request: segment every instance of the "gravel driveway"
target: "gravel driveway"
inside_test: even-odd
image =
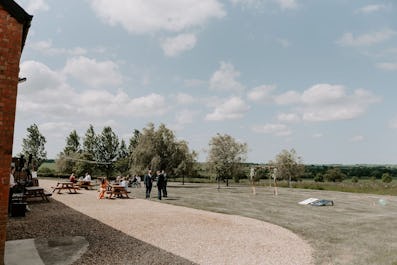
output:
[[[97,191],[80,190],[78,194],[53,194],[52,198],[80,212],[127,235],[186,260],[200,264],[302,264],[313,264],[312,249],[306,242],[290,231],[281,227],[268,223],[245,217],[215,213],[161,203],[156,199],[146,200],[134,198],[134,193],[131,199],[97,199]],[[40,180],[40,186],[49,189],[57,182],[50,180]],[[143,189],[134,189],[133,192],[144,192]],[[159,257],[151,257],[156,260]]]

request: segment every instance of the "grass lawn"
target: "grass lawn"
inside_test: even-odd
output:
[[[162,201],[165,203],[229,214],[239,215],[254,218],[282,226],[294,232],[309,242],[314,249],[316,264],[347,264],[351,265],[378,264],[397,265],[397,197],[388,195],[377,195],[318,190],[279,188],[279,195],[274,197],[272,188],[266,187],[256,187],[256,195],[252,195],[252,190],[249,186],[235,185],[228,187],[222,186],[218,192],[216,184],[190,184],[170,183],[168,187],[169,198]],[[326,207],[307,206],[299,205],[298,202],[311,197],[333,200],[335,205]],[[144,198],[144,188],[132,190],[134,196]],[[158,190],[154,186],[151,197],[156,197]],[[288,246],[286,246],[286,255],[288,252]]]

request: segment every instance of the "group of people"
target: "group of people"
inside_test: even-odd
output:
[[[91,180],[91,175],[87,172],[85,175],[85,177],[81,177],[80,176],[79,181],[90,182],[91,182],[92,178]],[[73,174],[75,173],[72,173],[69,178],[69,181],[75,183],[79,180],[76,179],[76,176]]]
[[[162,171],[158,170],[154,175],[150,169],[149,169],[147,173],[144,177],[144,181],[143,182],[146,188],[146,197],[147,199],[151,197],[151,193],[152,189],[154,183],[156,183],[158,191],[158,195],[157,197],[160,201],[163,197],[167,197],[167,175],[163,169]],[[127,191],[129,184],[140,182],[140,177],[135,176],[132,178],[128,178],[117,176],[115,182],[119,185],[124,186]],[[109,184],[108,180],[104,176],[100,181],[98,199],[102,199],[105,198],[106,191],[108,190]],[[78,182],[73,172],[69,177],[69,181],[74,183]],[[79,180],[86,182],[91,181],[91,177],[87,172],[85,177]]]
[[[149,169],[147,174],[144,177],[144,184],[146,188],[146,198],[149,199],[151,195],[152,185],[153,187],[153,182],[157,182],[158,195],[158,199],[161,201],[162,197],[167,197],[167,176],[164,170],[156,172],[156,175],[153,175],[151,170]]]

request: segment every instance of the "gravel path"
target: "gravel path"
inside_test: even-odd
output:
[[[98,200],[96,191],[81,190],[76,195],[64,193],[60,194],[54,193],[52,198],[82,213],[130,236],[185,259],[200,264],[287,264],[313,264],[312,249],[307,243],[290,231],[275,225],[245,217],[215,213],[161,203],[157,199],[145,200],[133,198],[129,199],[108,199]],[[56,183],[50,180],[40,180],[40,186],[48,189]],[[132,192],[145,192],[142,188]]]

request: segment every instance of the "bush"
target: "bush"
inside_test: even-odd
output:
[[[325,175],[325,179],[330,182],[342,182],[346,177],[347,176],[343,173],[342,172],[340,168],[330,168],[332,169],[328,169]]]
[[[54,174],[55,172],[55,171],[47,167],[40,167],[38,171],[39,174]]]
[[[353,184],[354,183],[357,183],[359,180],[357,176],[353,176],[351,180]]]
[[[320,173],[319,173],[314,177],[314,181],[317,182],[324,182],[324,176]]]
[[[384,173],[382,176],[382,182],[387,183],[388,183],[392,182],[393,178],[392,177],[389,173]]]

